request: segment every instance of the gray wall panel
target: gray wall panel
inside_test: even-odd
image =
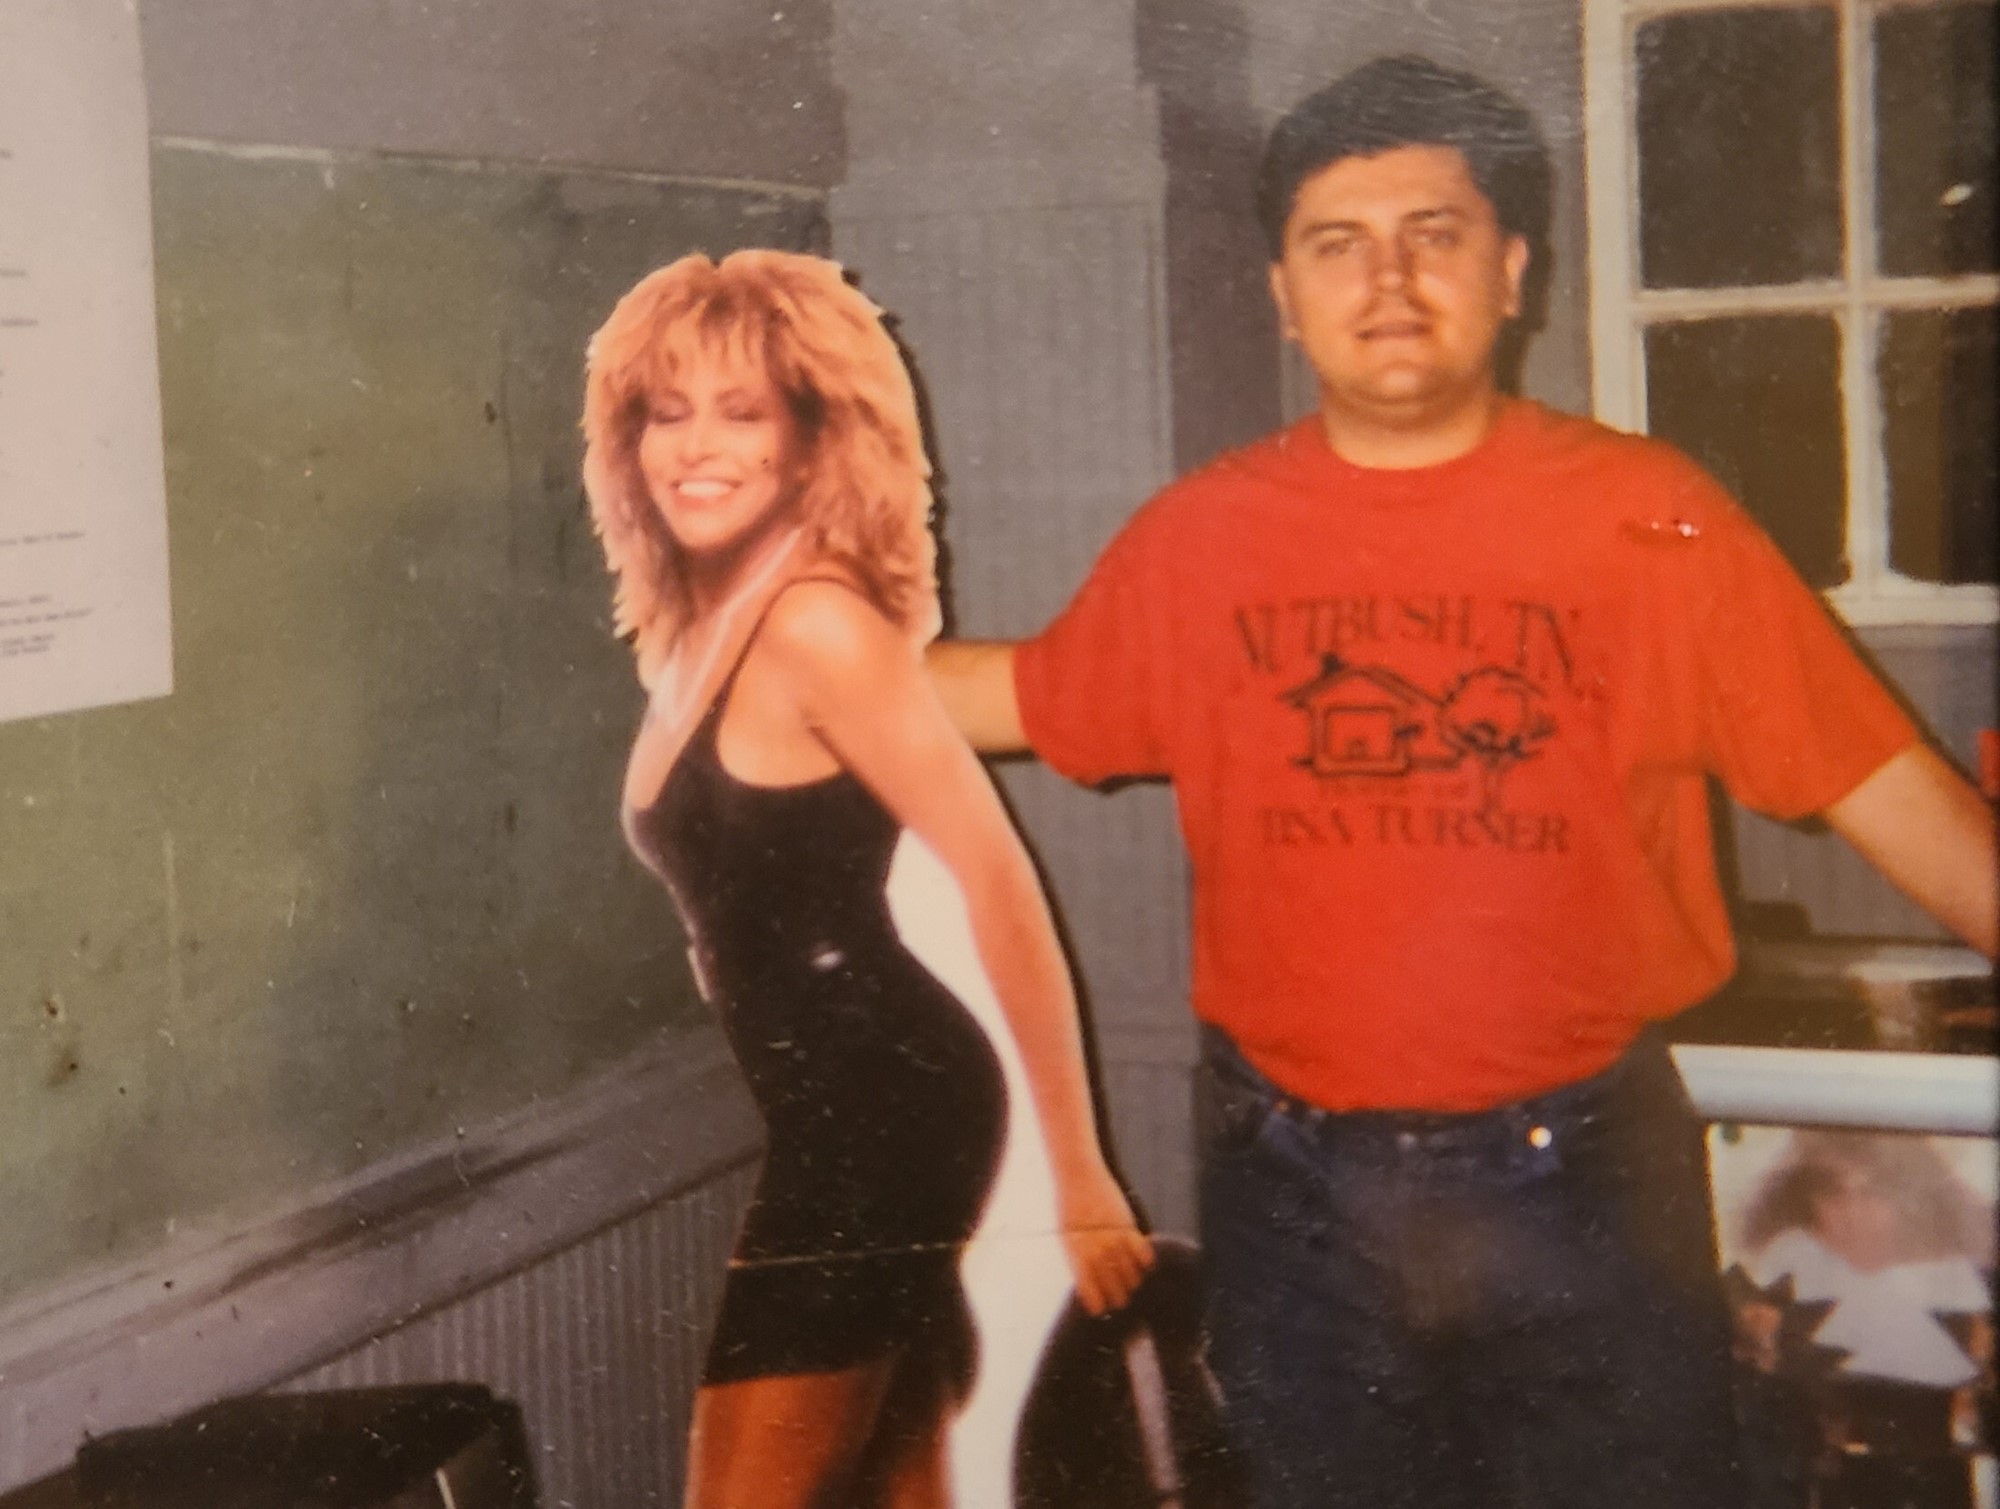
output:
[[[1731,818],[1740,888],[1747,899],[1791,903],[1803,908],[1815,931],[1834,934],[1920,938],[1948,938],[1946,930],[1890,886],[1841,839],[1821,828],[1780,825],[1735,807]],[[1867,629],[1858,636],[1882,674],[1897,688],[1941,750],[1969,772],[1977,769],[1976,731],[1996,727],[1996,644],[1990,627],[1910,627]]]
[[[249,143],[348,148],[661,171],[685,175],[823,186],[839,180],[844,162],[842,106],[828,68],[833,0],[747,6],[732,0],[675,0],[670,4],[634,4],[624,0],[452,0],[446,5],[391,0],[146,0],[141,18],[155,131]]]
[[[851,174],[832,202],[835,253],[861,274],[862,286],[898,316],[929,395],[945,485],[944,525],[955,632],[974,638],[1031,634],[1065,603],[1113,531],[1173,470],[1162,164],[1153,95],[1136,71],[1136,8],[1127,3],[1059,7],[1040,0],[996,30],[991,10],[962,0],[933,9],[888,39],[878,17],[842,16],[835,65],[850,100]],[[1156,1214],[1179,1222],[1190,1208],[1181,1133],[1170,1128],[1171,1074],[1125,1072],[1133,1040],[1187,1042],[1184,860],[1164,790],[1082,793],[1037,767],[1009,766],[1002,779],[1051,885],[1083,978],[1120,1161]],[[967,38],[991,44],[968,71]]]
[[[1107,1091],[1122,1168],[1140,1195],[1155,1231],[1192,1237],[1197,1230],[1196,1175],[1190,1076],[1191,1037],[1187,1033],[1123,1034],[1107,1033]]]

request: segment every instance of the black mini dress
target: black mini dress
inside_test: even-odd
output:
[[[737,780],[720,765],[716,734],[743,659],[739,658],[651,804],[626,814],[633,847],[665,879],[690,936],[692,959],[767,1126],[767,1155],[733,1252],[703,1382],[840,1369],[906,1352],[934,1362],[945,1385],[962,1393],[970,1382],[974,1347],[957,1264],[991,1187],[1005,1133],[1006,1097],[998,1061],[981,1027],[899,941],[884,892],[900,826],[867,789],[845,772],[802,785],[764,788]]]

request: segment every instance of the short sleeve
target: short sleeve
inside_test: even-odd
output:
[[[1060,774],[1089,785],[1117,778],[1171,774],[1172,718],[1169,689],[1175,680],[1170,533],[1157,500],[1133,518],[1106,549],[1071,602],[1039,636],[1020,645],[1014,660],[1016,688],[1024,729],[1036,754]]]
[[[1716,773],[1736,800],[1775,819],[1794,819],[1825,810],[1920,736],[1913,722],[1869,667],[1817,593],[1807,586],[1764,531],[1705,475],[1697,474],[1711,549],[1695,552],[1703,565],[1697,607],[1705,742]]]

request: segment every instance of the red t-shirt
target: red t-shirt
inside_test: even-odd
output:
[[[1711,993],[1734,969],[1733,943],[1715,869],[1704,777],[1713,772],[1746,805],[1781,818],[1821,811],[1916,738],[1913,727],[1763,533],[1701,469],[1667,446],[1514,400],[1474,452],[1411,472],[1361,469],[1339,459],[1312,418],[1220,459],[1151,499],[1115,538],[1068,609],[1015,659],[1021,714],[1036,752],[1073,780],[1169,776],[1193,870],[1193,1004],[1277,1083],[1321,1106],[1477,1110],[1579,1079],[1610,1064],[1642,1027]]]

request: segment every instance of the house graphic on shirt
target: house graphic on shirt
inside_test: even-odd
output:
[[[1358,776],[1399,777],[1426,770],[1451,771],[1470,758],[1481,768],[1483,810],[1497,809],[1507,771],[1532,757],[1556,731],[1542,688],[1515,670],[1484,665],[1459,678],[1443,695],[1434,695],[1387,667],[1354,665],[1328,653],[1317,676],[1280,694],[1281,700],[1306,716],[1308,732],[1306,750],[1292,761],[1322,779]]]
[[[1282,700],[1304,714],[1308,723],[1307,748],[1293,761],[1324,778],[1358,775],[1402,775],[1421,768],[1450,769],[1463,755],[1443,736],[1440,701],[1393,671],[1383,667],[1350,665],[1336,655],[1325,655],[1318,676],[1281,694]]]

